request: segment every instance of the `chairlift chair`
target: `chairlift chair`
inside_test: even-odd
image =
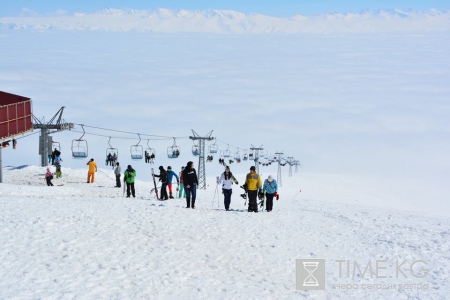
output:
[[[216,141],[215,143],[209,146],[209,153],[210,153],[214,154],[218,152],[218,146],[216,145]]]
[[[110,147],[106,149],[106,155],[107,159],[110,153],[111,155],[111,156],[115,158],[115,161],[119,160],[118,159],[118,149],[111,146],[110,142],[111,138],[111,136],[108,142],[108,143]],[[114,161],[113,162],[114,164]]]
[[[194,144],[192,147],[192,154],[195,156],[199,156],[200,153],[199,146],[198,144]]]
[[[174,158],[178,158],[180,154],[180,147],[176,145],[176,141],[174,137],[174,143],[173,145],[168,147],[167,150],[167,154],[168,158],[172,159]]]
[[[72,153],[72,158],[77,159],[84,159],[88,157],[88,146],[87,141],[81,138],[85,135],[85,131],[83,125],[81,125],[83,131],[83,135],[78,139],[73,140],[72,143],[71,149]]]
[[[56,149],[61,152],[61,150],[60,143],[58,142],[53,142],[52,140],[52,151],[54,151]]]
[[[147,163],[147,159],[151,160],[148,162],[153,163],[154,160],[156,156],[156,152],[155,149],[150,147],[148,143],[149,143],[149,139],[147,142],[147,146],[148,146],[145,151],[146,151],[146,152],[149,157],[149,158],[146,157],[146,161]]]
[[[141,160],[143,157],[143,147],[140,145],[139,145],[141,141],[140,135],[138,133],[139,141],[136,145],[132,145],[130,148],[131,159],[134,160]]]

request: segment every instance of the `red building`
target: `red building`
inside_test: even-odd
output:
[[[32,114],[32,103],[30,98],[25,97],[0,91],[0,142],[3,143],[13,138],[33,131]]]

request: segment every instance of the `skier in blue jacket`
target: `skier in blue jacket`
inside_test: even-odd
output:
[[[270,174],[267,179],[264,181],[263,188],[263,192],[265,193],[266,199],[266,209],[268,212],[272,211],[273,205],[273,200],[274,196],[278,199],[278,192],[277,194],[278,188],[277,183]]]
[[[168,179],[169,197],[169,198],[173,199],[174,198],[172,194],[172,181],[174,176],[176,177],[177,183],[179,187],[179,178],[177,174],[173,171],[172,170],[171,166],[169,166],[167,167]]]

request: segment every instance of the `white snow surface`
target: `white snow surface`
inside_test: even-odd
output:
[[[221,194],[219,202],[215,197],[216,187],[212,178],[207,178],[208,186],[206,190],[199,190],[195,209],[186,209],[184,199],[157,201],[149,192],[154,183],[136,180],[136,198],[124,198],[122,189],[114,188],[114,176],[111,169],[100,168],[93,184],[86,184],[87,169],[62,168],[63,178],[53,180],[55,187],[47,187],[44,180],[45,168],[35,166],[3,167],[4,182],[0,190],[1,215],[0,222],[0,299],[446,299],[450,293],[450,219],[448,215],[426,214],[419,211],[395,209],[389,203],[406,204],[406,199],[400,196],[376,194],[360,180],[329,174],[293,173],[293,177],[283,176],[280,201],[275,201],[273,212],[248,213],[239,195],[243,191],[234,185],[230,212],[224,211]],[[370,260],[406,261],[423,260],[430,271],[424,278],[405,277],[386,279],[372,278],[339,278],[336,261],[342,259],[356,261],[363,266]],[[295,289],[295,262],[296,258],[326,258],[326,291],[300,291]],[[396,289],[335,290],[333,284],[397,284]],[[397,288],[401,284],[428,284],[428,289]],[[246,174],[235,174],[241,182]]]
[[[448,31],[450,27],[450,11],[442,11],[434,9],[427,11],[402,10],[398,9],[388,10],[366,10],[355,13],[339,13],[331,11],[324,14],[308,17],[297,15],[290,18],[282,18],[252,13],[248,14],[230,10],[189,10],[181,9],[175,10],[160,8],[149,10],[123,9],[106,8],[93,13],[82,12],[71,15],[56,15],[8,17],[0,17],[0,28],[21,29],[35,29],[42,30],[55,29],[60,30],[117,31],[122,32],[126,31],[161,32],[171,33],[176,32],[229,33],[290,33],[362,33],[408,31]]]

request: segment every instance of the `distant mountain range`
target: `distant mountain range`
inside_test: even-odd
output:
[[[450,11],[441,11],[433,9],[428,11],[380,10],[367,10],[356,13],[338,13],[330,11],[324,14],[308,17],[298,15],[288,18],[282,18],[253,13],[249,14],[228,10],[184,10],[156,9],[150,10],[118,9],[106,8],[93,13],[75,13],[71,15],[4,17],[0,17],[0,28],[5,29],[65,30],[114,31],[121,31],[164,32],[168,33],[177,32],[218,33],[250,33],[254,34],[263,33],[341,33],[409,31],[450,31]]]

